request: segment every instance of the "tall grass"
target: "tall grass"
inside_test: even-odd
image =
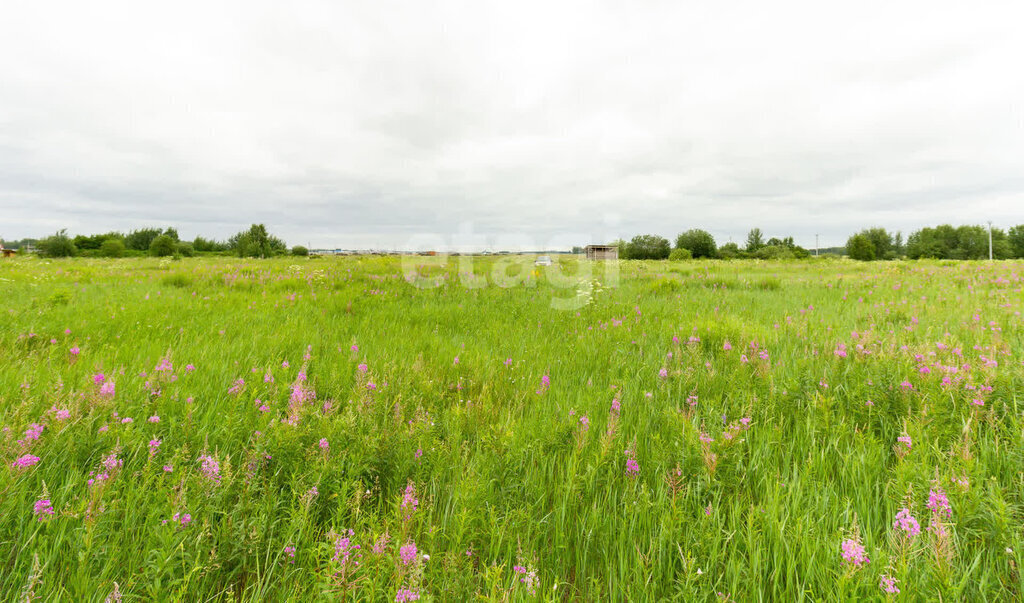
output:
[[[421,269],[442,286],[420,289],[409,284],[392,257],[249,261],[223,259],[0,261],[0,430],[0,599],[103,600],[116,591],[127,600],[311,600],[392,601],[416,592],[424,600],[766,600],[885,599],[880,577],[893,577],[904,598],[938,600],[1020,600],[1024,547],[1024,343],[1021,318],[1024,265],[1017,263],[920,263],[622,262],[617,285],[600,273],[582,290],[539,269],[529,285],[464,287],[465,269],[456,262]],[[870,562],[855,568],[840,555],[844,539],[863,543]],[[922,533],[908,539],[892,526],[902,507],[919,519]],[[929,496],[946,492],[951,516],[928,508]],[[478,258],[473,283],[486,283],[492,264]],[[583,303],[572,310],[552,310],[553,298]],[[14,467],[26,454],[40,459],[34,466]]]

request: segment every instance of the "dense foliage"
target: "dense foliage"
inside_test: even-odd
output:
[[[626,247],[626,255],[624,259],[668,259],[671,249],[669,241],[663,237],[655,235],[638,235],[631,240]]]
[[[712,258],[717,256],[717,247],[714,239],[712,235],[706,231],[698,229],[692,229],[678,235],[676,242],[676,248],[689,250],[693,258]]]
[[[0,599],[245,601],[372,600],[718,601],[881,600],[893,588],[910,600],[1020,600],[1024,542],[1024,330],[1021,316],[1024,263],[693,262],[591,262],[557,257],[558,267],[535,267],[532,258],[475,258],[473,264],[390,258],[234,259],[40,260],[31,256],[0,262],[6,314],[0,333],[0,534]],[[495,286],[497,268],[512,261],[521,286]]]

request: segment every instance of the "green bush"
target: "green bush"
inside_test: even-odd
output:
[[[717,246],[712,235],[706,231],[698,229],[692,229],[678,235],[676,242],[676,248],[688,249],[692,254],[694,258],[714,258],[717,254]]]
[[[873,261],[876,257],[876,253],[875,248],[871,240],[863,234],[858,234],[851,237],[848,241],[846,247],[847,255],[852,259],[864,261]]]
[[[66,234],[66,229],[62,229],[53,235],[39,242],[38,246],[40,254],[45,257],[55,258],[64,257],[74,257],[77,253],[77,248],[70,237]]]
[[[293,256],[309,256],[309,251],[306,247],[302,246],[294,246],[291,252]]]
[[[655,235],[638,235],[628,243],[626,256],[630,259],[665,259],[669,257],[670,251],[670,244],[668,240],[663,237]]]
[[[125,254],[126,248],[125,244],[120,239],[106,239],[101,245],[99,249],[100,254],[102,257],[115,258],[120,258]]]
[[[187,242],[183,242],[178,244],[176,253],[184,257],[192,257],[195,255],[195,251],[193,245]]]
[[[676,248],[671,251],[668,259],[672,261],[676,261],[687,260],[692,259],[693,256],[689,250],[684,248]]]
[[[149,255],[157,257],[164,257],[173,255],[177,249],[177,245],[174,239],[167,235],[159,235],[153,239],[149,247]]]

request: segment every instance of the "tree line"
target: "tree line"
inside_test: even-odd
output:
[[[926,227],[912,233],[904,240],[901,232],[891,233],[880,227],[865,229],[849,237],[845,247],[819,249],[818,253],[824,255],[846,255],[853,259],[865,261],[900,259],[987,259],[989,255],[989,229],[978,225],[952,226],[947,224],[934,227]],[[749,230],[744,247],[732,242],[717,247],[714,237],[707,231],[699,229],[688,230],[678,235],[673,246],[667,238],[654,234],[637,235],[629,241],[619,240],[611,243],[619,248],[619,257],[623,259],[662,259],[677,260],[697,258],[740,259],[804,259],[812,256],[810,251],[794,243],[793,237],[767,237],[759,227]],[[1024,223],[1004,231],[999,228],[991,228],[992,258],[997,259],[1024,258]]]
[[[240,231],[224,242],[198,236],[192,241],[181,240],[176,229],[172,227],[163,229],[148,227],[124,233],[114,231],[102,234],[70,236],[65,229],[43,239],[25,239],[9,242],[0,240],[5,247],[20,249],[35,248],[42,257],[109,257],[113,258],[138,256],[171,257],[189,257],[199,254],[235,255],[241,257],[269,257],[288,254],[306,256],[309,250],[302,246],[288,248],[283,240],[269,233],[264,224],[253,224],[248,229]]]

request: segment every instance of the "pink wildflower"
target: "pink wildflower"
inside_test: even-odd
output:
[[[907,536],[912,537],[917,536],[921,530],[918,522],[907,508],[902,508],[897,514],[893,526],[894,529],[902,530]]]
[[[854,568],[858,568],[870,562],[870,560],[867,556],[864,546],[857,540],[853,539],[847,539],[842,542],[842,556],[844,563]]]
[[[54,515],[54,511],[50,499],[38,499],[34,505],[34,515],[37,517],[38,521],[43,521],[49,517]]]
[[[24,469],[36,465],[40,461],[39,457],[29,454],[25,454],[14,461],[11,466],[15,468],[19,468]]]

